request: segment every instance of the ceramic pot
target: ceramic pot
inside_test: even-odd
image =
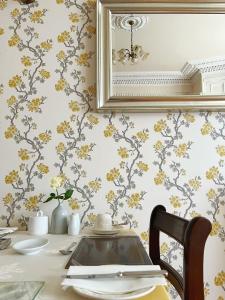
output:
[[[50,233],[55,234],[63,234],[67,233],[68,229],[68,225],[67,221],[68,213],[66,209],[64,207],[62,203],[59,203],[57,207],[53,210],[52,214],[51,219]]]
[[[36,216],[30,216],[29,219],[28,226],[28,230],[29,234],[34,235],[44,235],[48,233],[48,216],[45,216],[43,212],[40,209],[36,214]]]

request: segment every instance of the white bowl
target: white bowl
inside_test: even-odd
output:
[[[44,238],[36,238],[34,239],[30,239],[24,240],[16,243],[11,247],[17,252],[26,255],[32,255],[36,254],[42,250],[48,243],[48,240]]]

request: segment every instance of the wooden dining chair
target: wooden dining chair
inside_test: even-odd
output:
[[[160,265],[161,268],[168,271],[168,279],[175,288],[183,300],[204,300],[203,264],[204,258],[204,249],[207,238],[211,230],[211,224],[209,220],[203,217],[196,217],[190,220],[188,220],[166,212],[165,206],[158,205],[153,209],[150,220],[149,241],[149,254],[153,264]],[[160,258],[160,231],[173,238],[182,245],[184,250],[183,265],[183,277],[169,264]]]

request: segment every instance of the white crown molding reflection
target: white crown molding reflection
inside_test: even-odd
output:
[[[196,73],[205,74],[221,73],[221,75],[217,75],[217,77],[224,75],[225,69],[225,58],[214,58],[202,60],[196,60],[188,62],[182,67],[181,71],[162,71],[140,72],[117,72],[113,73],[113,84],[118,85],[130,85],[135,84],[144,85],[148,84],[155,85],[160,85],[189,84],[193,77]]]
[[[149,20],[148,16],[138,15],[118,15],[114,14],[116,15],[112,15],[112,20],[111,26],[112,24],[112,29],[122,29],[128,31],[130,31],[130,27],[131,27],[129,22],[132,21],[134,22],[133,29],[133,31],[136,31],[143,27]]]
[[[184,77],[181,72],[177,71],[172,72],[168,71],[169,72],[158,71],[160,72],[132,72],[134,73],[126,72],[120,72],[116,73],[116,71],[113,75],[113,84],[118,85],[134,85],[132,84],[144,85],[153,84],[151,85],[179,84],[183,84],[188,83],[189,79]]]
[[[195,60],[188,62],[182,67],[181,72],[183,74],[189,77],[190,78],[191,77],[197,72],[203,73],[220,72],[225,70],[225,58],[223,57],[213,57],[215,58],[210,58],[202,60]]]

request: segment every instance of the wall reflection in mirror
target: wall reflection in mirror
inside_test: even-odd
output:
[[[225,95],[225,14],[162,14],[158,13],[154,14],[132,14],[112,14],[111,20],[112,46],[112,88],[113,96],[158,96],[193,95]]]

